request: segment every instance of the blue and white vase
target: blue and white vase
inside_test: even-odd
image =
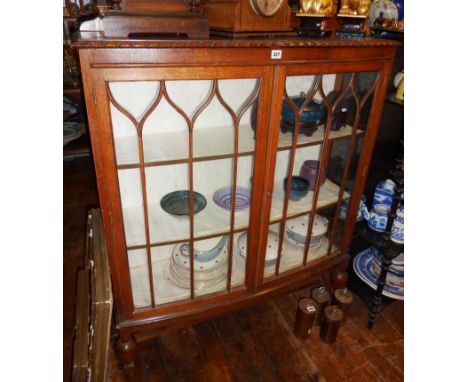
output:
[[[393,198],[395,183],[391,179],[387,179],[378,183],[374,193],[372,208],[376,205],[379,204],[385,205],[391,208]]]
[[[378,232],[384,232],[386,228],[388,220],[388,215],[391,208],[384,204],[376,204],[373,208],[368,217],[367,221],[370,228]]]
[[[358,222],[364,219],[367,212],[368,215],[367,209],[365,204],[366,200],[365,194],[361,196],[361,197],[359,209],[356,218],[356,222]],[[345,199],[342,203],[340,209],[340,219],[345,220],[346,218],[347,213],[349,204],[349,199]]]
[[[391,240],[396,243],[401,244],[403,244],[404,240],[404,208],[405,207],[401,206],[397,210],[395,219],[394,219],[391,231]]]

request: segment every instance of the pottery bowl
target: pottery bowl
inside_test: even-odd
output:
[[[291,230],[286,229],[285,232],[287,236],[288,237],[297,243],[303,245],[305,245],[307,237],[302,235],[295,232],[289,231]],[[309,246],[316,246],[321,240],[323,236],[324,235],[319,235],[321,236],[312,236],[310,239]]]
[[[169,193],[162,198],[160,204],[163,210],[168,213],[172,215],[179,216],[186,216],[190,215],[190,201],[189,203],[190,196],[190,192],[187,190],[182,190]],[[207,203],[205,197],[201,194],[197,192],[193,191],[193,213],[195,214],[199,212],[205,208]]]
[[[296,201],[301,199],[307,195],[309,187],[309,183],[308,180],[302,177],[298,176],[292,176],[291,183],[289,199],[292,200]],[[284,178],[284,180],[283,184],[285,192],[286,192],[288,184],[288,178]]]
[[[218,189],[213,196],[213,200],[216,204],[222,208],[227,211],[231,211],[232,199],[232,188],[229,186]],[[235,205],[234,207],[235,211],[242,211],[250,206],[250,196],[251,192],[248,188],[237,186],[235,196]]]
[[[303,123],[318,122],[324,117],[325,111],[325,105],[319,101],[315,100],[312,100],[304,107],[300,117],[300,122]],[[287,100],[283,100],[282,111],[282,119],[293,122],[295,119],[295,114],[293,109]],[[305,96],[295,96],[290,98],[291,100],[297,108],[301,107],[305,100]]]
[[[224,236],[220,240],[219,237],[194,242],[194,256],[196,261],[203,262],[207,262],[214,259],[220,254],[223,249],[228,238],[228,236]],[[185,243],[180,246],[180,251],[182,255],[189,258],[190,248],[188,243]]]

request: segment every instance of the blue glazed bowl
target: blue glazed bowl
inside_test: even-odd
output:
[[[309,187],[309,183],[308,180],[302,177],[298,176],[292,176],[292,183],[291,185],[289,199],[292,200],[296,200],[296,201],[301,199],[307,195]],[[288,183],[288,178],[285,178],[283,183],[285,192],[286,192]]]
[[[311,100],[304,108],[300,118],[300,122],[303,123],[318,122],[324,117],[325,107],[323,104],[315,100]],[[295,119],[293,110],[287,100],[283,100],[282,114],[282,118],[289,121],[293,122]],[[305,100],[304,96],[294,96],[296,97],[291,97],[291,100],[299,109]]]

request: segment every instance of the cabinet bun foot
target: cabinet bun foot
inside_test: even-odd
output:
[[[123,335],[121,333],[115,344],[115,350],[117,354],[120,364],[123,368],[126,376],[128,380],[132,380],[135,370],[135,359],[138,352],[137,344],[133,336],[129,334]]]

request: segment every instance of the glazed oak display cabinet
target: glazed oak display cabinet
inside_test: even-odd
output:
[[[146,40],[106,39],[82,33],[74,44],[79,51],[105,238],[109,257],[119,335],[118,354],[123,364],[131,368],[137,343],[156,335],[168,327],[179,327],[258,302],[267,297],[309,285],[339,269],[346,269],[348,258],[347,252],[364,186],[397,44],[386,40],[345,41],[335,40]],[[309,182],[305,190],[295,188],[301,181],[299,174]]]

